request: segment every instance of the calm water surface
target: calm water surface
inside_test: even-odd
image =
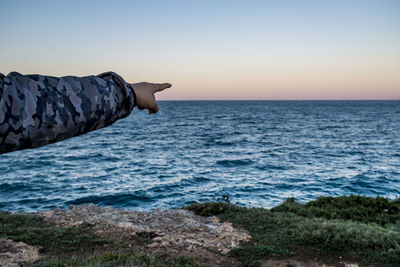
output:
[[[34,211],[87,203],[139,210],[180,207],[195,201],[211,201],[228,194],[232,201],[248,206],[273,207],[288,197],[294,197],[300,201],[308,201],[320,196],[358,194],[370,196],[378,195],[395,198],[400,196],[400,101],[164,101],[159,103],[161,112],[151,116],[136,110],[127,118],[109,127],[78,137],[37,149],[21,151],[0,155],[0,209],[14,211]]]

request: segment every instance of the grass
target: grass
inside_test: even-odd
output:
[[[111,241],[102,239],[98,239],[95,235],[91,233],[91,226],[87,222],[76,227],[56,227],[50,223],[45,221],[40,217],[32,215],[12,214],[5,212],[0,212],[0,237],[5,237],[17,241],[21,241],[33,246],[39,246],[41,252],[53,253],[81,251],[90,251],[90,249],[98,247],[98,246],[110,243]]]
[[[269,210],[261,208],[250,208],[240,207],[227,203],[217,202],[197,204],[193,204],[185,208],[203,216],[217,215],[223,221],[228,221],[249,231],[252,237],[251,241],[231,251],[231,255],[237,258],[245,265],[257,265],[258,260],[272,257],[279,258],[291,257],[296,255],[298,247],[356,259],[365,264],[374,263],[385,264],[389,266],[400,266],[400,229],[399,210],[400,204],[398,200],[392,201],[382,198],[371,198],[356,196],[328,198],[319,198],[304,205],[289,199],[281,205]]]
[[[224,202],[216,202],[193,204],[185,208],[203,216],[217,215],[221,221],[228,221],[249,231],[252,237],[251,241],[232,250],[229,255],[239,260],[243,266],[259,266],[260,262],[271,258],[280,259],[303,259],[308,252],[315,257],[319,255],[334,255],[349,259],[354,259],[363,264],[380,264],[390,266],[400,266],[400,200],[393,201],[380,197],[374,198],[354,196],[344,197],[325,197],[303,204],[296,202],[292,197],[273,209],[239,207],[231,204],[228,197],[223,198]],[[57,227],[37,216],[26,214],[12,214],[0,211],[0,237],[4,237],[38,247],[47,257],[26,266],[203,266],[200,259],[184,257],[175,258],[170,255],[159,255],[139,254],[131,249],[127,249],[117,242],[100,238],[95,235],[90,224],[82,224],[76,227]],[[138,233],[137,243],[144,246],[152,241],[152,236],[147,233]]]
[[[172,258],[165,255],[158,255],[154,256],[146,254],[138,254],[133,252],[123,253],[117,253],[107,252],[100,255],[85,257],[72,257],[68,259],[48,260],[40,261],[26,265],[24,266],[37,267],[35,266],[46,267],[79,266],[113,267],[116,266],[171,266],[178,266],[197,267],[206,266],[191,258],[186,257]]]
[[[284,203],[272,209],[272,211],[281,212],[290,212],[305,217],[311,218],[315,217],[329,219],[336,219],[351,220],[366,223],[375,223],[383,226],[387,224],[393,224],[400,221],[400,199],[393,201],[387,199],[379,196],[375,198],[358,196],[350,195],[352,196],[330,197],[321,197],[314,201],[311,201],[306,204],[299,204],[292,198],[287,199]]]
[[[23,266],[131,266],[205,266],[195,259],[186,257],[171,258],[165,255],[158,255],[154,256],[146,254],[138,254],[132,251],[126,252],[120,252],[120,244],[113,241],[99,238],[92,232],[92,225],[85,223],[75,227],[58,227],[44,220],[38,216],[26,214],[13,214],[6,212],[0,212],[0,238],[4,237],[16,241],[21,241],[30,245],[39,247],[41,252],[48,256],[34,263],[27,263]],[[144,245],[148,243],[152,237],[145,233],[139,233],[139,242]]]

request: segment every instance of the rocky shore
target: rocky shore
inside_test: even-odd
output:
[[[231,249],[238,246],[242,242],[249,241],[251,237],[247,231],[233,227],[231,223],[221,222],[216,216],[208,217],[199,216],[188,210],[178,209],[171,210],[157,209],[152,212],[143,212],[131,211],[109,207],[101,207],[91,204],[78,206],[71,206],[65,210],[57,209],[35,214],[60,227],[75,227],[85,223],[90,225],[95,234],[103,238],[115,240],[131,240],[138,237],[147,239],[147,244],[142,244],[135,250],[146,251],[151,249],[153,253],[162,253],[191,256],[199,254],[206,258],[219,262],[219,257],[228,254]],[[21,242],[14,242],[8,239],[0,239],[1,248],[0,255],[0,266],[18,266],[21,262],[38,260],[39,256],[38,249]]]
[[[180,209],[169,210],[163,209],[157,209],[152,212],[144,212],[130,211],[108,207],[101,207],[91,204],[79,206],[72,206],[66,210],[52,210],[40,213],[45,219],[61,226],[75,226],[85,223],[91,224],[97,235],[108,237],[125,235],[125,237],[138,235],[150,237],[152,242],[146,246],[149,248],[162,248],[170,250],[184,249],[188,251],[194,251],[203,248],[221,253],[225,255],[233,248],[239,245],[239,243],[248,241],[251,237],[247,232],[241,229],[234,228],[231,223],[226,222],[221,223],[217,217],[204,217],[196,215],[191,211]]]
[[[334,266],[400,266],[400,199],[392,200],[380,197],[351,196],[323,197],[307,203],[299,203],[290,198],[280,205],[271,209],[243,207],[231,204],[228,198],[221,202],[198,203],[179,209],[170,210],[158,209],[151,212],[130,211],[111,207],[101,207],[90,204],[79,206],[72,206],[64,210],[51,210],[33,214],[20,214],[0,211],[0,266],[240,266],[295,266],[299,267]]]

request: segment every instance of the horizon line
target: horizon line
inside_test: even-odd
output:
[[[157,102],[162,101],[400,101],[400,97],[399,99],[166,99],[156,100]]]

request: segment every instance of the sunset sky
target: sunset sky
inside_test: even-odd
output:
[[[178,1],[163,0],[155,1],[33,1],[1,0],[0,73],[7,74],[12,71],[23,73],[36,73],[60,76],[69,75],[82,76],[96,74],[110,70],[117,72],[129,82],[148,81],[173,83],[172,88],[158,95],[158,99],[272,99],[400,99],[400,1],[378,0],[287,1],[186,0]]]

